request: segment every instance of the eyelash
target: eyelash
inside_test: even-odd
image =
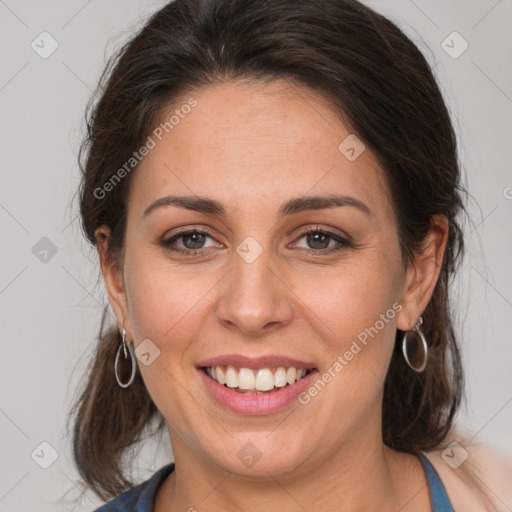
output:
[[[354,246],[348,240],[328,231],[313,227],[306,230],[298,236],[297,240],[298,240],[311,233],[324,235],[336,241],[340,245],[327,249],[302,249],[306,250],[308,255],[312,253],[323,255],[335,253]],[[189,235],[196,234],[205,235],[213,238],[213,234],[206,230],[191,229],[189,230],[180,232],[161,242],[161,245],[165,248],[171,251],[188,256],[194,256],[200,253],[204,249],[184,249],[172,247],[172,244],[181,238]]]

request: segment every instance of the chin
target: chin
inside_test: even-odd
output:
[[[273,476],[284,475],[300,469],[309,458],[309,454],[299,449],[302,443],[293,440],[293,436],[287,436],[288,441],[297,449],[292,449],[283,443],[282,437],[272,438],[272,434],[266,431],[261,433],[253,432],[248,436],[246,432],[239,439],[235,436],[227,438],[224,447],[212,453],[210,448],[209,455],[213,463],[228,472],[243,478],[252,479],[264,479],[268,480],[269,474]],[[223,443],[215,443],[215,446],[221,447]]]

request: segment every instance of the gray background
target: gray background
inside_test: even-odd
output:
[[[79,179],[76,155],[83,128],[83,111],[106,59],[162,1],[120,0],[27,1],[0,0],[1,77],[0,92],[2,163],[0,197],[1,254],[0,291],[2,359],[0,413],[1,450],[0,511],[51,511],[72,510],[69,500],[77,495],[77,475],[71,460],[70,436],[66,433],[65,420],[76,384],[93,349],[102,306],[107,301],[94,253],[82,239],[77,218],[77,202],[73,198]],[[366,2],[399,24],[417,43],[433,65],[451,110],[461,145],[461,160],[472,197],[470,204],[471,221],[466,225],[468,251],[455,298],[467,377],[468,406],[460,412],[459,421],[476,441],[483,441],[512,456],[512,342],[512,277],[511,273],[512,231],[511,115],[512,111],[512,0],[375,0]],[[145,445],[135,475],[143,480],[171,459],[170,446],[165,442]],[[467,50],[454,60],[441,46],[444,40],[455,30],[470,44]],[[59,43],[56,51],[44,60],[30,45],[45,30]],[[75,510],[91,511],[102,503],[89,491]],[[447,39],[452,53],[461,50],[461,40]],[[59,456],[46,470],[39,466],[50,463],[53,449]],[[51,44],[47,38],[44,47],[47,51]]]

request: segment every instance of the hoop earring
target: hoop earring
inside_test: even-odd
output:
[[[411,369],[417,372],[422,372],[425,368],[427,363],[428,347],[424,336],[420,328],[423,322],[423,317],[420,316],[414,328],[404,333],[402,344],[402,351],[406,362]],[[417,334],[415,342],[411,343],[411,341],[408,342],[407,337],[412,332]]]
[[[130,345],[128,345],[128,350],[130,354],[132,367],[131,375],[129,381],[126,383],[122,383],[119,377],[118,372],[118,363],[121,349],[122,347],[124,351],[124,355],[125,361],[128,357],[127,350],[127,345],[125,339],[126,335],[126,331],[123,324],[122,339],[122,343],[119,347],[116,354],[114,369],[115,369],[115,376],[118,383],[120,387],[125,388],[129,387],[132,383],[135,377],[136,369],[136,363],[134,355],[132,349]]]

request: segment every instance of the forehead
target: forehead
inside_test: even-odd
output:
[[[367,148],[353,161],[346,157],[344,140],[353,141],[351,132],[332,111],[323,97],[311,90],[281,80],[266,84],[245,84],[233,82],[197,89],[185,94],[160,116],[159,122],[151,134],[154,146],[143,159],[135,173],[130,191],[130,210],[142,211],[155,198],[169,194],[200,195],[214,197],[238,210],[257,202],[262,205],[264,200],[277,204],[288,198],[311,194],[336,193],[356,196],[374,208],[387,199],[380,171],[372,154]],[[359,152],[362,146],[354,148]]]

